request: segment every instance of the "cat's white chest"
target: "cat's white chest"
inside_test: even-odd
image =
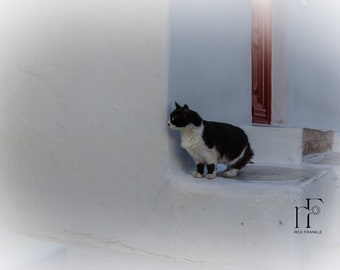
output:
[[[191,153],[191,152],[195,152],[200,150],[206,148],[202,135],[195,131],[191,131],[193,132],[190,132],[182,134],[181,141],[181,146],[185,149]]]
[[[207,147],[204,141],[202,136],[203,132],[203,126],[200,126],[202,127],[189,128],[183,131],[182,130],[181,139],[181,147],[182,147],[187,150],[188,153],[194,158],[196,162],[216,163],[217,159],[217,154],[215,149],[211,149]]]

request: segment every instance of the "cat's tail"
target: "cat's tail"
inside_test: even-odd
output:
[[[245,148],[243,156],[234,164],[230,167],[233,168],[238,169],[238,170],[245,166],[248,163],[252,164],[255,162],[251,161],[251,159],[254,155],[254,153],[250,146],[250,143],[248,142]]]
[[[255,164],[253,160],[250,160],[253,158],[254,154],[254,153],[251,147],[250,148],[250,144],[248,141],[247,148],[249,153],[248,154],[249,157],[247,158],[249,158],[247,163],[250,164]]]
[[[252,164],[255,162],[251,161],[252,157],[253,159],[254,153],[251,147],[249,142],[248,142],[246,147],[245,154],[246,155],[244,155],[247,160],[247,162]]]

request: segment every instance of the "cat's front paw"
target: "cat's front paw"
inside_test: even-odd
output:
[[[196,172],[193,173],[193,177],[197,178],[201,178],[204,176],[202,174],[196,171]]]
[[[210,173],[212,174],[207,174],[206,177],[206,179],[211,180],[215,178],[216,176],[216,174],[214,173]]]

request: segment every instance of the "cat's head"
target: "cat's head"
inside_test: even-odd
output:
[[[172,129],[179,129],[184,128],[188,126],[194,126],[198,127],[200,126],[202,122],[202,118],[198,115],[198,113],[189,109],[188,105],[185,104],[182,108],[176,101],[175,106],[176,104],[176,109],[171,113],[168,122],[168,126]]]

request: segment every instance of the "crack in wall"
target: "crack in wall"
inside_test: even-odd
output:
[[[112,239],[107,237],[100,234],[88,232],[75,232],[70,230],[64,229],[64,233],[68,234],[73,239],[67,239],[71,244],[74,240],[79,243],[87,244],[91,246],[100,248],[104,247],[110,249],[117,248],[122,252],[126,252],[131,254],[148,256],[153,257],[175,261],[180,262],[184,262],[194,264],[204,265],[209,264],[213,264],[213,262],[199,260],[192,258],[175,256],[167,255],[163,253],[159,253],[139,247],[131,246],[118,239]]]

